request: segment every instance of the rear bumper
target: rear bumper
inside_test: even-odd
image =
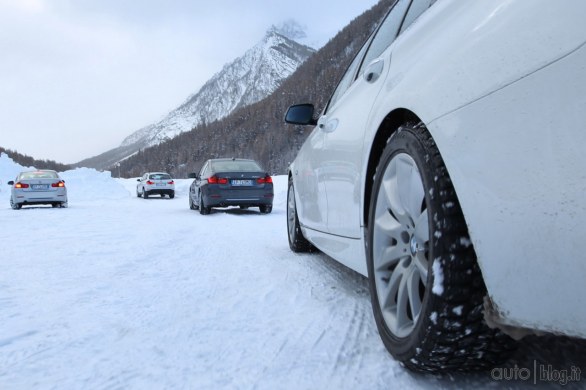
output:
[[[58,204],[61,203],[67,203],[67,194],[66,190],[60,189],[56,191],[39,192],[23,191],[15,191],[12,196],[13,202],[14,204],[27,205]]]
[[[20,201],[15,202],[15,204],[19,204],[23,206],[32,205],[37,205],[58,204],[67,203],[67,199],[66,198],[64,199],[44,200],[34,201],[30,201],[18,202]]]
[[[225,190],[217,189],[203,194],[204,202],[206,206],[215,207],[240,206],[247,206],[254,207],[264,205],[272,205],[274,197],[273,191],[268,189],[250,190]]]
[[[164,195],[170,195],[174,193],[175,192],[174,189],[162,189],[153,187],[152,189],[145,188],[145,192],[149,195],[155,194]]]

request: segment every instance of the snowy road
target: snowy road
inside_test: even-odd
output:
[[[276,196],[273,214],[261,215],[255,210],[216,211],[205,217],[187,207],[187,180],[179,181],[176,199],[137,199],[132,192],[136,181],[112,179],[87,169],[64,173],[71,201],[68,210],[39,207],[10,210],[5,185],[0,194],[0,267],[0,389],[314,389],[501,388],[504,383],[492,380],[490,373],[437,377],[414,375],[405,370],[388,355],[379,338],[373,321],[366,279],[321,254],[295,255],[288,249],[285,216],[286,178],[275,177]],[[547,363],[553,348],[559,355],[554,363],[563,366],[584,365],[584,344],[560,338],[525,345],[510,364],[530,365],[535,359]],[[506,382],[508,387],[534,387],[526,381]]]

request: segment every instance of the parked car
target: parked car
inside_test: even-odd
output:
[[[147,200],[150,195],[159,195],[162,199],[166,194],[169,198],[173,199],[175,195],[175,184],[170,174],[163,172],[146,172],[141,178],[137,179],[138,183],[136,189],[136,193],[137,197],[142,197]]]
[[[274,197],[272,177],[254,160],[229,158],[208,159],[201,169],[199,173],[192,173],[188,176],[195,179],[190,186],[189,197],[189,207],[194,210],[199,209],[201,214],[209,214],[212,207],[219,207],[238,206],[243,209],[251,207],[258,207],[261,213],[266,214],[271,212]]]
[[[19,174],[14,181],[8,181],[7,184],[12,186],[11,192],[10,203],[11,207],[16,210],[21,209],[22,206],[51,204],[54,207],[66,208],[68,205],[67,191],[64,180],[62,180],[57,172],[52,170],[36,170],[32,171],[24,171]]]
[[[548,332],[582,338],[586,337],[585,283],[586,223],[584,159],[586,140],[586,29],[582,26],[586,8],[585,1],[522,1],[398,0],[353,60],[317,121],[311,103],[289,107],[285,121],[299,125],[316,125],[290,166],[287,208],[289,245],[293,251],[305,251],[315,247],[369,278],[374,316],[381,338],[392,355],[412,370],[436,372],[487,368],[504,360],[515,346],[512,339],[532,333]]]

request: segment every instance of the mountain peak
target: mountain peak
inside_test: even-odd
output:
[[[145,127],[133,133],[122,142],[121,147],[128,147],[134,144],[140,144],[140,147],[155,145],[172,138],[203,123],[209,123],[221,119],[237,109],[254,103],[269,95],[312,54],[314,50],[297,42],[292,37],[300,38],[306,35],[297,21],[289,20],[278,26],[271,26],[267,32],[264,39],[240,57],[225,65],[220,72],[214,75],[199,91],[192,95],[179,107],[168,114],[160,121]]]
[[[277,26],[273,25],[268,29],[266,35],[268,36],[277,33],[294,41],[298,41],[303,39],[307,37],[306,31],[306,27],[302,25],[293,19],[287,19]]]

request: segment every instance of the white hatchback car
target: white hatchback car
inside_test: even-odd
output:
[[[53,207],[60,207],[64,208],[68,206],[67,190],[65,185],[65,181],[61,179],[58,173],[52,170],[36,170],[34,171],[25,171],[20,173],[14,181],[8,181],[7,184],[12,186],[10,200],[10,204],[13,209],[21,209],[22,206],[33,205],[40,205],[49,204]]]
[[[170,174],[163,172],[146,172],[141,178],[137,179],[138,182],[136,192],[137,197],[143,197],[144,199],[148,199],[149,195],[157,194],[161,197],[167,196],[172,199],[175,195],[175,184]]]
[[[285,121],[300,125],[317,124],[290,167],[287,209],[289,243],[293,251],[309,250],[313,246],[369,278],[374,315],[383,342],[392,355],[412,370],[437,371],[483,369],[502,361],[514,346],[513,339],[528,334],[546,332],[586,338],[585,282],[586,274],[586,176],[584,172],[584,147],[586,143],[586,2],[582,0],[555,1],[543,0],[522,1],[398,0],[350,65],[318,120],[310,103],[290,107]]]

